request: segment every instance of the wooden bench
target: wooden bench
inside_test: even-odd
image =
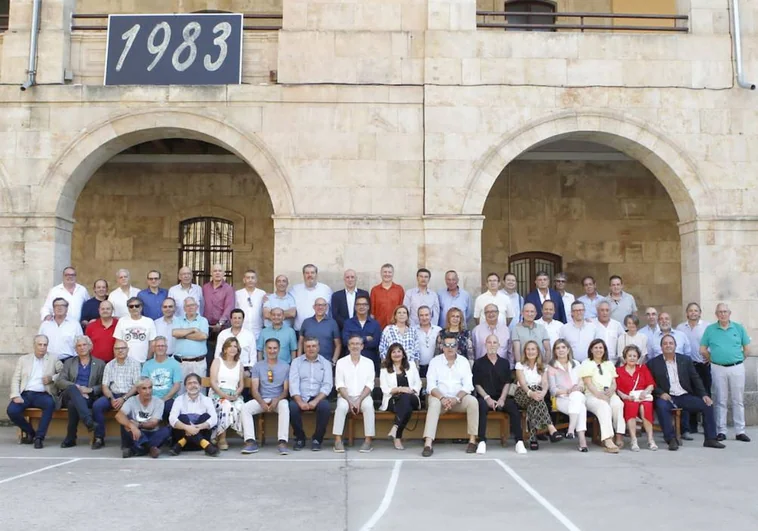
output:
[[[27,408],[24,413],[25,418],[29,421],[32,427],[36,429],[42,416],[42,410],[37,408]],[[53,421],[58,420],[68,421],[68,411],[65,407],[54,411],[52,418]],[[115,411],[109,411],[105,413],[105,421],[115,419],[116,413]],[[17,438],[20,444],[22,431],[20,429],[17,429]],[[94,440],[94,431],[89,439]]]

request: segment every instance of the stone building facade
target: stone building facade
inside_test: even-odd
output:
[[[686,14],[688,32],[517,32],[477,27],[477,10],[502,9],[501,3],[471,0],[296,0],[176,1],[160,3],[165,12],[209,10],[282,14],[282,31],[245,31],[242,84],[225,86],[103,86],[105,31],[71,31],[71,13],[149,13],[156,2],[140,1],[45,0],[42,4],[37,86],[19,92],[26,75],[32,0],[11,0],[9,27],[0,37],[0,264],[13,280],[0,286],[0,301],[11,313],[0,342],[0,391],[6,388],[17,354],[28,350],[44,295],[69,262],[79,266],[84,284],[101,275],[112,278],[118,265],[130,267],[138,284],[150,267],[159,267],[170,285],[177,262],[178,222],[196,215],[221,217],[245,228],[234,239],[236,282],[249,265],[260,271],[262,287],[270,289],[274,274],[285,273],[296,279],[303,262],[318,263],[323,281],[336,286],[345,267],[357,269],[363,287],[377,282],[380,263],[394,262],[400,281],[409,285],[420,265],[432,269],[435,288],[448,268],[458,269],[464,287],[478,293],[487,270],[505,271],[514,252],[543,251],[561,255],[575,292],[585,271],[602,278],[620,271],[642,304],[655,304],[673,311],[679,321],[683,302],[699,301],[710,319],[716,303],[725,299],[754,336],[758,330],[758,99],[758,94],[736,87],[728,0],[636,1],[641,11]],[[181,138],[222,148],[223,165],[210,160],[190,165],[173,159],[122,161],[135,145]],[[758,80],[758,0],[740,0],[746,74]],[[632,9],[630,1],[557,1],[557,9],[608,12]],[[544,154],[565,142],[603,147],[600,157]],[[755,365],[748,365],[752,418],[758,418]]]

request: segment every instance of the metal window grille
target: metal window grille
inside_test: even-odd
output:
[[[233,260],[234,224],[230,221],[218,218],[209,217],[187,219],[180,223],[180,234],[179,267],[187,266],[192,269],[195,283],[202,285],[211,279],[211,266],[217,263],[221,264],[225,271],[225,278],[228,283],[232,283],[233,275]]]
[[[552,280],[556,274],[562,270],[562,260],[561,256],[550,253],[538,252],[529,252],[512,255],[509,259],[509,270],[515,274],[517,278],[517,290],[523,297],[533,289],[537,273],[543,271],[547,273]]]
[[[519,14],[506,15],[506,22],[509,24],[555,24],[555,16],[556,6],[555,2],[544,0],[507,0],[504,5],[505,12],[514,12]],[[506,28],[507,31],[555,31],[548,29],[542,29]]]

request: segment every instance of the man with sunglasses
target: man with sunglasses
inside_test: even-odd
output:
[[[250,389],[253,399],[244,404],[241,415],[245,445],[242,454],[250,454],[258,451],[255,435],[254,415],[265,413],[276,413],[278,417],[278,445],[277,449],[280,455],[285,455],[289,453],[288,444],[290,413],[289,404],[287,400],[289,385],[289,365],[279,360],[280,342],[275,338],[270,338],[265,343],[266,359],[257,363],[253,368]]]
[[[129,347],[129,356],[140,364],[144,363],[150,357],[152,357],[152,342],[157,335],[155,325],[153,320],[142,315],[143,302],[135,296],[130,298],[126,304],[128,311],[128,315],[119,319],[114,332],[114,337],[127,343]]]
[[[143,315],[151,319],[156,320],[162,316],[162,303],[168,296],[168,291],[160,286],[162,276],[160,272],[156,270],[150,270],[147,275],[147,279],[148,287],[140,291],[137,296],[143,302],[144,308]]]
[[[243,328],[252,333],[257,339],[263,327],[263,317],[262,310],[264,299],[266,295],[265,291],[257,287],[257,273],[254,269],[249,269],[244,273],[243,280],[244,287],[235,292],[235,300],[236,304],[235,308],[243,309],[244,313],[244,317]],[[219,339],[217,343],[222,343]]]

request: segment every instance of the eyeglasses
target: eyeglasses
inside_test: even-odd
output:
[[[446,348],[455,348],[457,345],[457,343],[448,343],[446,342],[442,345]]]
[[[65,274],[62,276],[67,277],[75,277],[77,276],[76,273],[67,273],[69,274]]]
[[[116,351],[120,352],[128,350],[128,347],[114,347],[114,351]]]
[[[274,379],[274,375],[272,370],[270,368],[267,373],[267,378],[269,383],[273,383]]]
[[[563,279],[555,279],[555,282],[558,283],[564,283],[567,281]]]
[[[155,281],[160,280],[160,277],[148,277],[147,280],[151,281]]]
[[[128,305],[128,308],[131,309],[137,309],[142,307],[142,305],[136,304],[135,304]]]

